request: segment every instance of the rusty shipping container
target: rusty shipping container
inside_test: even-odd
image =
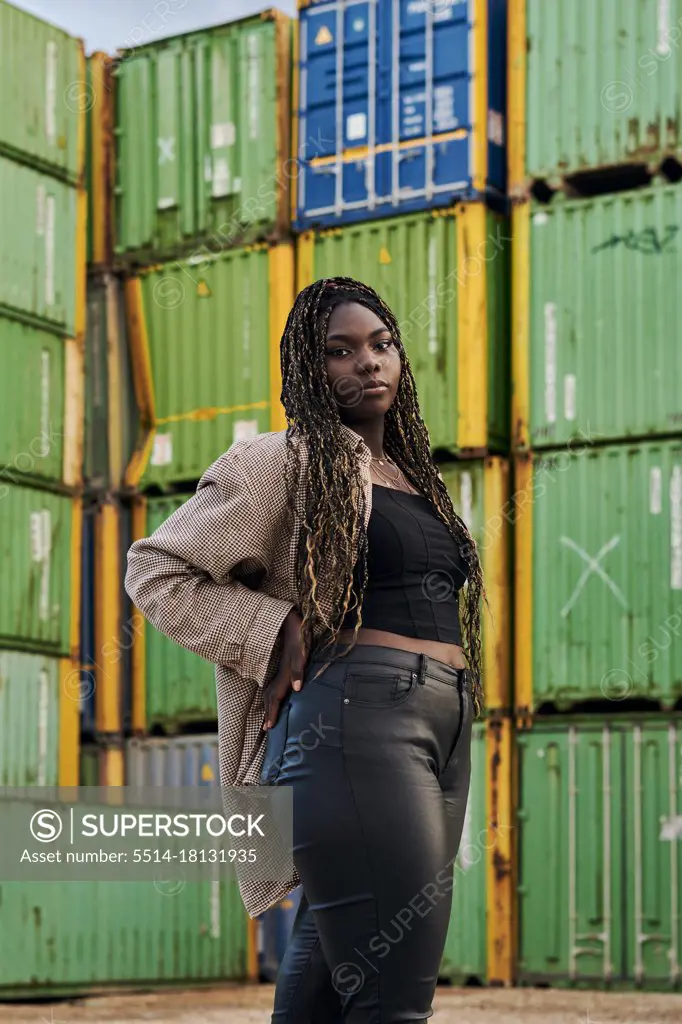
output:
[[[237,439],[286,427],[281,401],[280,339],[293,299],[293,251],[289,242],[271,247],[261,243],[200,260],[170,263],[154,268],[126,281],[125,294],[136,393],[143,432],[125,478],[129,487],[196,483],[206,468]]]
[[[680,953],[682,946],[682,845],[679,841],[682,767],[682,726],[679,717],[610,715],[581,718],[570,717],[537,724],[518,736],[519,764],[519,948],[518,979],[521,984],[587,987],[628,986],[678,990],[682,980]]]
[[[585,700],[611,701],[615,710],[627,699],[646,698],[667,709],[682,699],[682,648],[677,639],[682,629],[682,439],[643,444],[595,446],[518,458],[516,467],[515,490],[516,590],[514,611],[516,636],[515,702],[523,714],[549,704],[564,710]]]
[[[682,277],[682,192],[676,184],[570,201],[557,195],[550,204],[528,203],[515,209],[513,366],[514,404],[514,442],[517,447],[555,447],[577,441],[595,442],[669,435],[682,430],[682,347],[673,328],[682,317],[679,282]]]
[[[678,179],[682,158],[682,132],[678,100],[682,82],[682,55],[679,44],[682,9],[676,0],[602,0],[596,5],[590,0],[509,0],[509,190],[512,195],[526,195],[536,181],[545,181],[555,188],[567,177],[583,171],[610,171],[629,164],[645,170],[661,168],[673,182]]]
[[[289,224],[289,181],[293,173],[290,159],[290,78],[291,20],[273,9],[247,19],[123,51],[115,69],[115,179],[114,256],[137,265],[194,251],[205,253],[264,238],[281,237]]]
[[[507,278],[512,242],[507,219],[488,210],[483,203],[469,203],[448,210],[409,215],[303,235],[297,239],[297,290],[320,278],[341,275],[359,279],[374,287],[396,314],[419,393],[421,411],[430,433],[432,449],[446,452],[507,450],[509,439],[509,302]]]
[[[84,47],[82,41],[3,0],[0,4],[0,95],[2,99],[0,110],[0,152],[74,184],[82,184],[84,157],[85,112],[87,108]],[[1,193],[7,194],[4,185]]]

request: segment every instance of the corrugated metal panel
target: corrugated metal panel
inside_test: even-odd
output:
[[[682,723],[676,719],[637,716],[637,720],[617,718],[580,719],[539,724],[519,736],[520,795],[518,816],[520,839],[520,982],[592,985],[620,981],[654,987],[679,986],[682,942],[682,849],[680,845],[680,775],[682,768]]]
[[[486,859],[489,852],[486,807],[486,723],[476,722],[473,727],[471,753],[472,761],[471,780],[461,844],[454,866],[454,881],[451,920],[439,972],[440,976],[450,979],[453,984],[464,984],[473,979],[484,984],[487,976],[486,933]]]
[[[560,445],[574,439],[604,440],[669,434],[682,429],[682,347],[672,326],[682,319],[679,282],[682,278],[682,255],[677,235],[682,223],[682,190],[670,185],[564,203],[558,196],[550,206],[532,205],[530,232],[530,309],[529,326],[530,406],[530,443],[535,448]]]
[[[217,720],[217,707],[215,669],[213,665],[177,644],[147,623],[145,629],[145,661],[146,729],[160,728],[173,733],[179,726],[193,722],[211,722]],[[169,498],[149,499],[147,506],[147,536],[151,533],[187,500],[188,495]]]
[[[621,737],[598,719],[588,726],[555,725],[551,728],[537,728],[518,737],[520,783],[519,796],[519,980],[529,982],[588,982],[593,985],[624,979],[624,926],[622,900],[626,885],[622,860],[623,792]]]
[[[81,606],[80,629],[80,722],[81,734],[86,737],[93,737],[96,730],[95,711],[96,669],[95,624],[94,616],[95,608],[95,517],[97,513],[97,505],[84,506],[82,526],[81,559]]]
[[[0,756],[0,787],[45,786],[58,786],[59,694],[60,679],[58,658],[5,650],[0,652]]]
[[[142,260],[186,253],[194,245],[202,254],[285,231],[288,222],[289,92],[290,23],[281,13],[272,11],[256,17],[126,51],[116,70],[116,176],[115,253]]]
[[[625,906],[627,926],[626,959],[628,977],[638,984],[678,988],[682,979],[682,807],[682,724],[679,719],[667,722],[648,720],[633,725],[625,734],[624,833],[626,858],[625,877],[628,881]]]
[[[126,784],[141,787],[155,786],[176,787],[203,786],[219,786],[218,739],[216,732],[211,734],[185,736],[169,738],[131,739],[126,745]]]
[[[471,460],[441,463],[439,468],[457,513],[464,519],[475,541],[482,564],[489,610],[484,607],[482,624],[483,638],[483,680],[487,710],[510,709],[512,701],[511,686],[511,638],[510,617],[511,595],[511,540],[510,467],[506,458],[492,457],[485,460]]]
[[[197,263],[169,264],[141,275],[141,307],[132,317],[129,303],[128,320],[135,350],[147,349],[148,363],[141,368],[139,358],[135,368],[137,389],[147,382],[153,393],[141,416],[156,425],[147,466],[140,480],[144,485],[197,481],[207,467],[237,439],[270,430],[271,398],[269,299],[271,287],[269,250],[264,245],[224,253],[217,258]]]
[[[72,500],[67,497],[18,485],[2,485],[0,508],[0,643],[16,647],[42,649],[51,653],[69,654],[72,589]]]
[[[589,0],[556,0],[551,5],[541,0],[526,0],[526,177],[551,179],[582,170],[629,163],[658,164],[665,155],[682,156],[678,99],[682,78],[679,45],[679,20],[682,13],[679,3],[656,0],[603,0],[598,6]],[[511,181],[511,188],[524,186],[525,182]]]
[[[11,199],[0,206],[0,307],[13,313],[43,322],[63,334],[74,335],[75,329],[77,281],[78,215],[78,193],[73,187],[6,158],[0,156],[0,194]]]
[[[505,450],[509,434],[509,389],[508,290],[506,275],[510,252],[510,240],[505,219],[488,211],[480,204],[469,204],[436,216],[431,213],[410,215],[328,231],[298,241],[298,289],[320,277],[343,275],[359,279],[374,287],[395,313],[418,389],[422,414],[430,433],[432,448],[456,451],[462,448]]]
[[[63,478],[64,436],[65,422],[66,353],[63,339],[57,335],[6,317],[0,316],[0,443],[0,479],[3,484],[25,477],[58,482]]]
[[[439,206],[488,190],[505,191],[505,94],[506,0],[476,0],[472,3],[444,0],[437,3],[391,0],[345,1],[310,5],[300,15],[297,148],[303,169],[298,179],[297,231]]]
[[[122,486],[124,473],[135,446],[139,427],[139,417],[134,391],[131,360],[128,348],[124,306],[120,281],[108,274],[88,280],[87,328],[85,350],[85,408],[84,481],[90,489],[118,489]]]
[[[77,183],[83,174],[83,140],[85,104],[85,64],[83,43],[44,21],[40,20],[4,1],[0,6],[0,94],[3,98],[0,114],[0,151]]]
[[[245,979],[247,920],[236,882],[218,882],[209,877],[212,866],[206,865],[207,880],[189,881],[168,879],[156,882],[85,882],[63,885],[3,884],[0,911],[0,998],[29,998],[84,993],[91,987],[106,985],[172,985]]]
[[[99,785],[99,749],[96,745],[81,747],[79,769],[79,786],[95,787]]]
[[[527,619],[533,624],[530,672],[517,679],[517,705],[521,708],[537,707],[548,700],[564,708],[587,698],[620,702],[627,698],[648,697],[670,707],[682,694],[682,648],[674,641],[682,612],[682,440],[640,445],[612,446],[533,456],[532,476],[517,487],[517,502],[524,506],[517,516],[517,570],[531,581],[530,594],[519,593],[519,602],[531,601],[529,617],[516,610],[517,645],[528,646]],[[524,533],[530,528],[530,543],[524,543]]]

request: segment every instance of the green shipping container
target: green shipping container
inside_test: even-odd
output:
[[[511,614],[512,592],[511,560],[510,465],[508,460],[499,456],[490,456],[485,459],[443,462],[439,468],[456,511],[468,527],[476,544],[482,566],[488,604],[482,615],[483,676],[486,710],[510,710],[512,705],[511,680]]]
[[[119,490],[123,483],[124,474],[135,445],[139,428],[139,416],[134,391],[130,354],[128,349],[122,288],[117,278],[110,274],[103,274],[88,280],[86,322],[83,475],[86,486],[94,490]]]
[[[66,415],[67,398],[66,391],[67,344],[60,336],[0,315],[0,424],[0,485],[24,477],[57,482],[64,478],[64,457],[69,425]]]
[[[0,656],[0,787],[55,786],[59,783],[58,768],[60,674],[59,659],[15,651],[1,650]]]
[[[349,276],[369,284],[382,296],[397,318],[418,391],[422,416],[429,430],[433,450],[456,453],[463,450],[504,451],[508,449],[510,372],[508,270],[512,243],[506,219],[487,210],[483,204],[471,203],[452,209],[398,217],[303,235],[297,241],[297,290],[322,277]]]
[[[0,642],[3,646],[44,651],[51,654],[70,655],[73,608],[77,608],[79,580],[77,571],[80,536],[80,505],[76,499],[20,485],[0,483]]]
[[[280,401],[279,341],[293,300],[293,252],[290,243],[271,247],[261,244],[223,253],[215,258],[162,265],[126,282],[126,298],[135,383],[145,435],[126,477],[128,485],[193,484],[235,440],[286,426]]]
[[[80,241],[79,195],[74,187],[4,157],[0,157],[0,194],[5,198],[0,207],[0,310],[46,325],[64,335],[73,336],[76,329],[76,307],[80,273],[86,269],[79,264],[83,253]]]
[[[115,254],[137,264],[188,253],[194,247],[203,254],[261,238],[281,236],[289,223],[290,51],[291,21],[273,10],[236,22],[125,51],[115,71]]]
[[[510,9],[510,151],[520,155],[511,161],[510,190],[516,194],[536,178],[558,184],[563,176],[590,169],[603,169],[628,164],[658,167],[666,158],[682,161],[682,138],[678,103],[682,80],[682,56],[679,45],[682,4],[676,0],[601,0],[597,6],[592,0],[522,0]],[[525,163],[520,156],[524,142],[526,154]],[[521,147],[513,137],[518,132]]]
[[[134,688],[143,682],[145,695],[147,729],[173,733],[181,726],[193,723],[209,723],[217,721],[217,707],[215,666],[172,641],[147,622],[145,626],[145,681],[134,680]],[[147,503],[147,535],[151,534],[166,519],[187,500],[188,495],[151,499]]]
[[[677,641],[682,623],[682,440],[636,445],[592,447],[519,459],[516,476],[516,704],[524,712],[548,702],[563,710],[582,700],[621,701],[632,698],[648,698],[668,708],[682,697],[682,646]]]
[[[1,152],[73,183],[80,183],[83,172],[84,144],[84,115],[87,105],[85,90],[85,61],[82,41],[2,0],[0,7],[0,145]],[[9,237],[15,242],[19,240],[14,231]],[[13,192],[7,193],[3,183],[2,194],[15,196]]]
[[[678,720],[611,716],[540,723],[518,737],[519,779],[519,982],[576,986],[637,985],[659,988],[679,987],[682,977],[680,954],[682,947],[682,845],[679,841],[682,803],[682,726]]]
[[[682,430],[682,346],[673,325],[682,319],[682,302],[679,285],[682,275],[682,191],[676,186],[656,187],[584,200],[563,201],[557,196],[550,206],[530,205],[529,265],[521,266],[522,253],[516,253],[518,270],[529,289],[529,316],[516,322],[518,348],[529,353],[522,363],[529,371],[529,431],[530,446],[536,448],[563,445],[577,438],[594,442],[670,434]]]
[[[208,879],[204,881],[114,882],[80,882],[49,884],[0,883],[0,999],[77,995],[95,987],[116,985],[141,987],[244,980],[247,972],[247,921],[236,883]]]
[[[486,891],[487,852],[490,844],[488,837],[486,814],[486,727],[484,722],[475,722],[473,726],[471,755],[472,759],[471,781],[464,825],[460,847],[454,867],[454,882],[451,920],[439,974],[454,984],[462,985],[474,981],[485,984],[487,975],[486,936],[486,920],[487,914]]]

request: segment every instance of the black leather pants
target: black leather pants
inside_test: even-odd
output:
[[[420,1024],[433,1014],[432,1003],[450,919],[454,862],[460,843],[469,788],[473,707],[467,674],[428,656],[376,645],[359,645],[315,680],[311,679],[323,663],[316,655],[309,659],[301,691],[291,693],[281,706],[278,721],[268,734],[262,783],[293,787],[293,858],[305,891],[291,938],[277,978],[273,1024]]]

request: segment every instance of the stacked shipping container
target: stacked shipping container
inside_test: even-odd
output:
[[[682,697],[682,666],[676,641],[682,620],[682,413],[679,382],[682,365],[677,343],[680,205],[679,140],[671,106],[681,76],[672,5],[609,4],[595,21],[593,4],[522,1],[510,4],[510,188],[513,194],[513,441],[516,469],[515,704],[518,724],[519,940],[518,980],[525,983],[680,985],[679,719]]]

